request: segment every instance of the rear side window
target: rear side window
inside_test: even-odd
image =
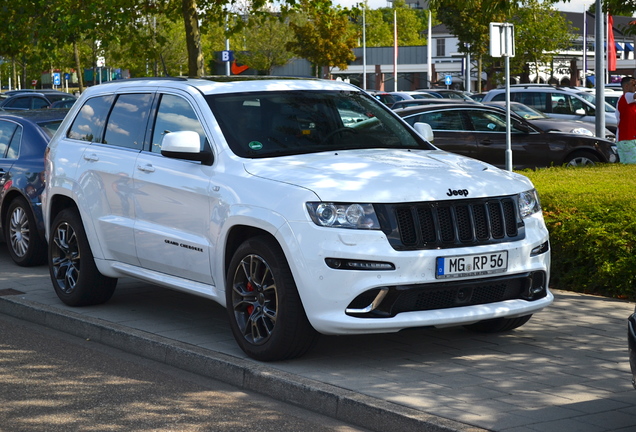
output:
[[[31,97],[18,97],[8,102],[5,106],[5,107],[9,108],[30,109],[31,107]]]
[[[0,158],[13,158],[7,154],[10,152],[8,151],[17,127],[16,123],[4,121],[0,121]]]
[[[106,122],[106,118],[114,99],[114,95],[108,95],[89,99],[83,106],[75,118],[73,123],[67,135],[68,138],[92,142],[100,142],[103,128]]]
[[[124,94],[119,96],[108,119],[105,133],[103,143],[115,146],[141,150],[143,145],[144,136],[148,120],[153,94]]]
[[[410,117],[405,119],[409,124],[413,125],[418,122],[428,123],[433,130],[446,131],[465,131],[466,129],[464,125],[463,116],[460,111],[447,111],[445,112],[430,112]]]

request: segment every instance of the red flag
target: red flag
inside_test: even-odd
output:
[[[615,71],[617,66],[616,49],[613,28],[613,17],[610,15],[608,15],[608,32],[607,65],[608,71]]]

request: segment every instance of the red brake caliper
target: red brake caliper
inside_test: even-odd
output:
[[[250,292],[254,291],[254,289],[251,283],[252,282],[248,282],[246,286],[247,291]],[[254,310],[254,306],[253,305],[249,305],[247,308],[247,311],[250,316],[252,314]]]

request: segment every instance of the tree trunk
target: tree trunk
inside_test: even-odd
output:
[[[84,88],[83,79],[83,73],[80,62],[79,48],[78,47],[77,40],[73,42],[74,57],[76,70],[77,71],[79,90],[80,94],[83,93]]]
[[[204,75],[204,65],[201,44],[201,36],[198,21],[196,0],[182,0],[182,7],[184,19],[188,57],[188,75],[194,77],[199,77]]]

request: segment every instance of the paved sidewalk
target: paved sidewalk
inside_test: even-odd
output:
[[[243,388],[260,392],[372,430],[385,431],[552,431],[565,432],[636,431],[636,391],[631,387],[626,340],[626,318],[635,309],[632,303],[566,292],[556,292],[556,301],[551,307],[535,315],[528,324],[511,333],[490,335],[470,333],[461,328],[407,330],[396,334],[360,336],[323,336],[312,351],[300,359],[275,363],[260,363],[247,358],[237,346],[231,334],[224,309],[211,301],[122,278],[114,296],[106,305],[70,309],[58,300],[50,283],[47,267],[21,268],[11,263],[4,245],[0,245],[0,312],[35,322],[215,378]]]

